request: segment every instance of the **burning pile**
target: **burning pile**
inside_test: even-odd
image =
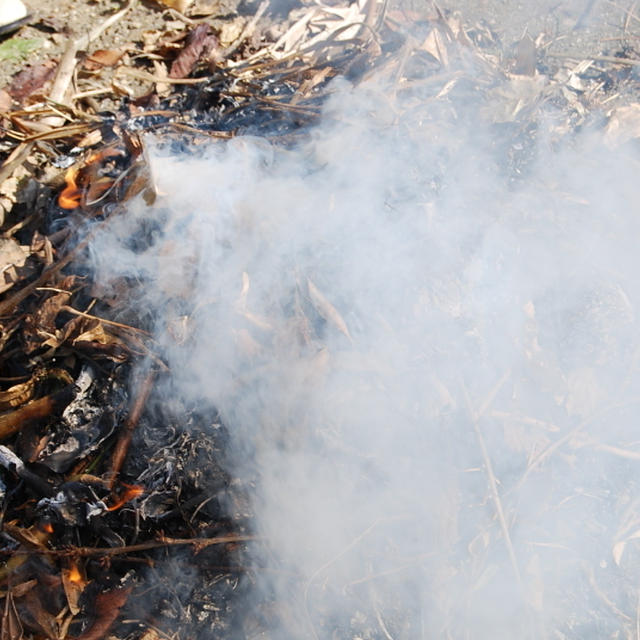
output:
[[[182,90],[162,96],[160,77],[146,105],[77,132],[76,159],[36,223],[21,220],[5,232],[5,293],[1,302],[4,391],[0,392],[3,478],[4,633],[9,637],[81,638],[241,637],[390,638],[469,637],[633,637],[636,622],[637,496],[634,434],[638,352],[634,201],[638,104],[623,104],[603,118],[598,106],[629,79],[625,58],[602,69],[592,61],[573,62],[551,74],[537,44],[525,36],[508,61],[495,58],[493,33],[439,12],[417,18],[372,2],[298,9],[268,44],[231,51],[210,71],[215,39],[207,28],[194,26],[164,80],[182,81]]]

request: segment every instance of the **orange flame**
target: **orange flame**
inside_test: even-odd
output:
[[[144,492],[144,487],[137,485],[129,485],[122,482],[122,486],[126,488],[126,489],[112,506],[108,507],[108,511],[114,511],[118,509],[131,500],[143,494]]]
[[[69,570],[68,577],[69,581],[75,583],[82,583],[83,579],[82,575],[79,569],[75,563],[71,565]]]
[[[61,208],[68,209],[74,209],[81,205],[82,193],[76,182],[76,178],[78,174],[78,168],[72,166],[67,171],[65,175],[65,180],[67,184],[66,188],[61,192],[58,199],[58,203]]]
[[[49,534],[53,534],[54,533],[54,529],[53,525],[49,522],[45,522],[41,524],[41,529],[45,532]]]

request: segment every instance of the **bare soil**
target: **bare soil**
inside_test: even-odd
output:
[[[444,0],[437,5],[444,11],[458,11],[465,22],[483,24],[492,30],[501,46],[507,49],[527,34],[541,44],[547,54],[580,56],[605,54],[614,55],[622,51],[635,50],[640,44],[640,16],[634,12],[635,2],[614,2],[607,0],[542,0],[538,2],[520,2],[516,0]],[[0,66],[0,87],[6,86],[13,75],[25,67],[47,59],[60,60],[70,39],[86,33],[127,4],[111,0],[57,0],[51,3],[40,0],[26,0],[33,19],[17,33],[5,36],[38,41],[38,45],[27,57],[4,60]],[[238,0],[201,0],[190,5],[184,16],[169,6],[178,2],[163,3],[146,0],[133,3],[127,14],[91,43],[88,52],[127,45],[133,54],[143,44],[145,33],[185,27],[192,21],[207,21],[216,31],[243,13],[251,13],[258,3]],[[395,6],[421,13],[431,4],[418,0],[392,0]],[[273,2],[273,13],[284,12],[290,5]]]
[[[26,66],[33,65],[46,59],[59,60],[68,46],[69,40],[84,35],[128,4],[111,0],[57,0],[51,3],[40,0],[26,0],[32,17],[31,21],[16,33],[4,35],[4,40],[12,37],[38,41],[38,45],[25,59],[17,58],[3,61],[0,67],[0,88],[9,83],[12,76]],[[194,20],[206,20],[215,29],[220,29],[224,23],[237,18],[239,0],[216,0],[216,2],[206,2],[195,3],[191,12],[185,16],[163,3],[148,1],[133,1],[129,10],[121,19],[104,31],[102,35],[90,44],[87,54],[97,50],[127,46],[133,56],[143,45],[145,33],[185,28]]]

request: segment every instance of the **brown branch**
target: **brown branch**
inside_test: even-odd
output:
[[[132,440],[133,434],[143,412],[151,391],[156,374],[155,369],[150,369],[142,383],[131,409],[129,416],[122,428],[112,456],[110,478],[110,488],[114,488],[113,487],[121,470],[127,455]]]
[[[69,385],[60,391],[29,402],[18,409],[6,414],[0,415],[0,440],[3,440],[15,434],[29,421],[44,418],[50,415],[55,411],[67,405],[72,399],[75,393],[75,389],[74,385]]]
[[[74,557],[113,556],[130,554],[165,547],[193,545],[198,551],[211,546],[260,540],[257,536],[245,535],[228,535],[211,538],[191,538],[187,539],[177,538],[164,538],[126,546],[116,547],[72,547],[65,549],[52,549],[40,548],[5,550],[0,550],[0,555],[15,555],[35,553],[57,557]]]

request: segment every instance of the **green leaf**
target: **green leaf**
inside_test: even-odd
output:
[[[25,59],[31,52],[40,47],[42,43],[42,39],[26,39],[14,37],[5,41],[0,44],[0,61],[13,61]]]

